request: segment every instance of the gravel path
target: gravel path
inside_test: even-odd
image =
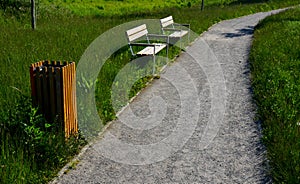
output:
[[[277,11],[260,13],[222,22],[213,26],[193,43],[178,59],[161,74],[161,78],[153,81],[151,85],[141,92],[126,109],[119,114],[119,119],[111,124],[98,141],[90,145],[80,157],[75,169],[70,170],[67,174],[62,174],[54,183],[143,183],[271,183],[265,172],[266,165],[265,150],[260,141],[261,132],[259,124],[255,122],[255,107],[252,100],[250,81],[249,64],[247,60],[253,34],[254,27],[258,21]]]

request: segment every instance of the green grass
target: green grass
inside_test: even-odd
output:
[[[30,99],[29,65],[41,60],[65,60],[78,62],[81,56],[92,41],[104,32],[117,25],[133,20],[148,18],[161,18],[172,14],[176,22],[190,23],[193,31],[200,34],[213,24],[221,20],[232,18],[260,11],[266,11],[276,8],[299,4],[299,1],[271,1],[267,3],[249,3],[242,0],[229,5],[220,0],[218,5],[206,6],[204,11],[200,12],[198,5],[190,7],[183,6],[167,7],[143,11],[142,9],[136,13],[124,11],[120,14],[116,12],[116,16],[110,15],[104,15],[96,13],[76,14],[76,10],[84,11],[82,7],[71,8],[55,3],[41,5],[38,9],[37,30],[33,31],[30,28],[30,20],[28,11],[23,11],[18,13],[10,11],[0,11],[0,43],[1,47],[0,54],[0,127],[1,140],[0,183],[43,183],[51,179],[62,165],[67,162],[81,144],[75,140],[74,144],[65,145],[59,138],[53,140],[53,134],[43,130],[43,140],[51,141],[35,141],[35,145],[44,145],[39,149],[33,152],[28,152],[28,147],[24,146],[26,141],[20,142],[19,137],[25,140],[29,138],[38,137],[39,134],[28,137],[21,131],[16,132],[14,126],[21,128],[21,122],[30,120],[32,110],[29,104],[23,102]],[[119,70],[132,59],[127,47],[110,57],[98,76],[96,88],[96,98],[99,115],[105,124],[116,116],[111,103],[111,86],[115,77]],[[58,150],[57,154],[50,152],[50,160],[36,161],[47,149]],[[130,92],[131,97],[140,89],[144,87],[147,80],[137,82],[137,87]],[[41,125],[32,125],[33,130],[42,130]],[[22,107],[27,110],[19,117],[20,111],[17,107]],[[171,54],[175,55],[179,52],[175,49]],[[8,122],[10,116],[17,117]],[[41,169],[43,165],[48,167]]]
[[[267,147],[271,170],[271,174],[275,183],[300,183],[300,95],[300,40],[300,8],[296,8],[270,17],[264,20],[256,27],[254,43],[251,52],[251,64],[255,99],[258,106],[259,119],[262,121],[263,129],[263,140]]]
[[[57,130],[59,127],[54,123],[49,123],[44,120],[43,116],[38,113],[38,109],[31,106],[31,100],[24,96],[19,100],[14,107],[1,114],[0,131],[0,159],[0,183],[43,183],[52,178],[60,167],[64,166],[71,157],[78,153],[82,146],[83,146],[87,143],[80,137],[72,137],[67,141],[65,141],[64,133]]]
[[[61,7],[65,8],[78,15],[83,16],[91,15],[104,16],[118,16],[126,14],[133,14],[140,13],[157,11],[161,9],[175,7],[179,8],[184,7],[197,6],[199,7],[201,3],[201,0],[167,0],[163,1],[159,0],[142,0],[138,1],[130,0],[81,0],[42,0],[42,2],[48,6],[54,3],[56,7]],[[231,3],[232,2],[237,0],[210,0],[204,3],[207,5]]]

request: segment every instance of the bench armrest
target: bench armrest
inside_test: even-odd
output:
[[[167,40],[164,42],[169,43],[169,36],[168,35],[154,34],[148,34],[148,37],[159,38],[164,38]]]
[[[165,31],[182,31],[182,29],[170,28],[161,28]]]
[[[155,44],[141,43],[129,43],[129,45],[134,46],[148,46],[155,47]]]
[[[190,28],[190,24],[182,23],[172,23],[176,26],[184,26]]]
[[[148,34],[149,37],[157,37],[168,38],[168,36],[167,35],[155,34]]]

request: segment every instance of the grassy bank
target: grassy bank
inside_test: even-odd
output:
[[[275,183],[300,183],[300,91],[300,8],[297,8],[269,17],[264,20],[256,27],[255,36],[251,53],[251,61],[252,77],[255,97],[258,107],[259,118],[262,122],[263,128],[263,139],[268,151],[268,157],[270,161],[271,170],[271,174]]]
[[[92,41],[105,31],[115,26],[128,21],[147,18],[161,18],[171,14],[177,22],[190,23],[193,31],[199,34],[216,22],[260,11],[266,11],[276,8],[288,6],[299,3],[295,1],[270,1],[266,3],[248,3],[249,1],[242,0],[229,4],[207,6],[203,12],[199,11],[199,6],[187,6],[165,7],[155,10],[138,11],[138,13],[124,12],[115,16],[110,15],[92,14],[85,16],[76,13],[75,8],[70,8],[53,3],[38,7],[38,15],[37,30],[33,31],[30,28],[29,10],[14,12],[0,10],[0,43],[1,47],[0,54],[0,133],[1,138],[0,183],[46,183],[56,172],[72,155],[76,153],[82,144],[79,139],[67,145],[60,137],[55,137],[50,129],[55,128],[55,122],[46,122],[36,113],[34,108],[30,106],[30,94],[29,65],[40,60],[65,60],[78,62],[82,54]],[[113,56],[99,75],[99,79],[96,88],[96,97],[99,114],[103,121],[106,122],[114,118],[114,113],[111,103],[111,85],[120,68],[132,59],[127,49]],[[27,144],[33,145],[33,147],[28,146]],[[174,50],[173,54],[178,53]]]

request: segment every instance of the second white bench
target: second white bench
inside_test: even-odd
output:
[[[189,43],[190,31],[190,24],[185,24],[175,23],[172,16],[168,16],[168,17],[160,19],[161,28],[163,33],[164,34],[168,35],[171,38],[179,38],[180,40],[180,49],[182,46],[182,37],[186,35],[188,35],[188,41]],[[183,26],[187,28],[188,29],[183,29]],[[170,32],[170,34],[165,33],[167,32]]]
[[[145,23],[141,25],[126,31],[127,41],[128,39],[128,44],[130,48],[130,50],[133,56],[138,55],[143,56],[152,56],[153,58],[153,74],[155,74],[155,55],[159,53],[162,50],[166,48],[166,55],[168,60],[168,53],[169,37],[165,35],[149,34]],[[151,41],[150,41],[152,37],[155,38],[161,38],[165,39],[165,43],[151,43]],[[143,48],[144,49],[137,51],[139,52],[134,52],[134,50],[133,46],[142,46]],[[145,42],[140,42],[144,39]]]

